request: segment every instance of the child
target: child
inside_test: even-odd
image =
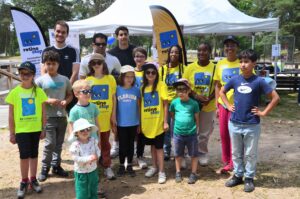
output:
[[[143,81],[143,73],[142,66],[146,63],[147,55],[147,51],[142,47],[136,47],[135,49],[134,47],[133,54],[134,60],[136,64],[136,67],[134,68],[135,72],[135,85],[139,90],[141,86]],[[142,139],[143,137],[141,133],[140,133],[138,134],[137,135],[137,144],[136,148],[137,162],[141,170],[142,169],[146,169],[147,167],[147,163],[144,158],[143,156],[144,152],[145,144]]]
[[[43,90],[35,85],[34,78],[36,71],[35,65],[30,62],[23,62],[18,69],[21,80],[21,84],[12,89],[6,98],[6,101],[9,105],[9,120],[10,142],[13,144],[18,144],[20,159],[21,176],[22,178],[17,194],[18,198],[24,198],[29,184],[31,185],[32,189],[39,194],[42,190],[36,178],[38,156],[39,140],[45,138],[46,112],[45,104],[47,97]],[[29,171],[30,169],[30,180],[28,177]]]
[[[199,128],[199,106],[197,102],[189,98],[189,94],[191,93],[191,89],[187,79],[180,79],[173,84],[176,90],[178,98],[174,99],[170,105],[169,109],[172,119],[174,119],[174,134],[175,158],[176,170],[175,181],[178,183],[182,181],[182,178],[180,170],[181,166],[181,161],[184,156],[184,150],[187,146],[189,155],[192,161],[191,165],[192,169],[188,182],[190,184],[194,184],[197,179],[196,171],[197,173],[198,155],[198,148],[197,131]]]
[[[240,73],[239,68],[239,60],[237,55],[239,47],[239,43],[237,39],[233,36],[229,35],[223,42],[224,46],[224,52],[226,53],[226,57],[217,63],[214,77],[215,83],[215,95],[217,111],[217,115],[219,118],[219,125],[221,142],[222,150],[222,156],[223,166],[218,171],[218,173],[227,173],[233,169],[232,157],[231,152],[231,144],[229,132],[228,128],[228,124],[230,116],[230,112],[222,100],[219,96],[219,92],[222,86],[226,85],[230,79]],[[233,103],[233,91],[227,92],[227,96],[230,102]]]
[[[140,116],[140,90],[134,86],[135,80],[134,68],[128,65],[126,65],[121,67],[121,74],[119,78],[119,85],[116,92],[117,107],[117,111],[113,114],[117,119],[117,130],[119,141],[119,158],[120,164],[118,172],[118,176],[123,176],[125,173],[125,168],[124,164],[125,162],[125,158],[127,158],[127,166],[126,171],[131,177],[135,177],[135,173],[132,167],[132,163],[134,151],[134,142],[137,132],[140,132],[139,122]]]
[[[48,50],[43,55],[43,65],[46,67],[47,73],[37,79],[36,82],[37,85],[44,90],[48,97],[48,99],[46,102],[46,113],[47,117],[46,130],[46,135],[42,161],[42,167],[41,172],[38,177],[38,179],[41,183],[47,179],[49,170],[52,165],[52,171],[53,173],[63,177],[67,177],[68,173],[61,167],[61,158],[62,146],[64,141],[66,128],[67,124],[66,114],[66,107],[72,100],[73,96],[72,91],[71,84],[68,78],[57,73],[57,70],[59,66],[59,62],[60,56],[56,51]]]
[[[242,74],[235,77],[228,81],[228,82],[225,86],[221,88],[220,96],[230,112],[232,112],[229,124],[229,129],[232,145],[232,156],[234,168],[234,174],[232,178],[224,184],[226,187],[232,187],[242,183],[243,181],[243,176],[245,177],[244,192],[252,192],[255,188],[253,183],[253,179],[256,171],[257,155],[258,142],[260,134],[260,116],[265,116],[276,106],[279,101],[279,97],[275,90],[274,90],[265,82],[263,78],[257,76],[252,72],[256,64],[257,56],[255,52],[251,50],[245,50],[240,53],[240,67]],[[271,101],[263,111],[258,109],[259,100],[261,94],[265,94],[272,99]],[[230,103],[226,95],[226,94],[230,89],[234,89],[234,104]]]
[[[100,156],[100,152],[97,139],[90,136],[90,132],[95,132],[98,130],[96,126],[89,123],[87,119],[80,118],[73,123],[73,128],[72,133],[76,137],[76,141],[71,144],[70,149],[74,163],[75,190],[77,199],[98,199],[97,190],[98,180],[99,182],[97,167],[97,161]]]
[[[117,123],[114,119],[112,114],[115,107],[115,103],[116,82],[113,76],[108,74],[108,70],[104,57],[100,54],[94,53],[91,57],[88,65],[90,72],[86,80],[90,83],[91,87],[91,102],[97,105],[99,111],[98,122],[101,127],[100,136],[100,144],[102,159],[102,164],[105,169],[105,174],[110,181],[116,178],[111,167],[111,161],[110,152],[111,146],[109,140],[111,127],[111,123],[115,125]]]
[[[182,52],[182,48],[178,45],[174,45],[169,48],[168,53],[167,64],[159,68],[159,79],[167,85],[168,95],[168,99],[169,105],[173,99],[176,98],[176,92],[173,86],[173,82],[174,84],[178,79],[182,78],[184,71],[183,59]],[[166,133],[165,131],[164,146],[164,158],[167,162],[170,158],[171,152],[171,140],[173,128],[172,127],[171,122],[173,123],[169,117],[168,119],[168,123],[170,127],[170,128]]]
[[[207,166],[209,161],[208,154],[208,146],[209,138],[213,131],[214,127],[215,109],[216,111],[215,102],[215,98],[214,83],[213,78],[215,71],[215,67],[214,63],[210,61],[211,46],[207,43],[200,43],[197,49],[197,58],[199,59],[189,65],[188,65],[183,76],[185,78],[190,82],[192,89],[195,95],[195,99],[202,105],[199,117],[200,119],[198,136],[199,162],[200,166]]]
[[[143,77],[143,83],[141,89],[142,96],[141,115],[141,119],[142,133],[145,145],[151,145],[152,166],[145,174],[146,177],[151,177],[155,175],[159,170],[158,177],[158,183],[162,184],[166,182],[166,175],[164,171],[164,157],[163,153],[164,133],[169,128],[167,120],[168,118],[168,109],[167,92],[166,87],[164,83],[159,82],[158,70],[154,64],[145,64],[143,67],[144,72]]]

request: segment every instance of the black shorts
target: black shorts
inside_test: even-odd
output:
[[[36,158],[38,157],[38,153],[40,137],[41,132],[33,132],[31,133],[16,133],[16,141],[18,145],[20,157],[20,159]]]
[[[143,138],[145,145],[154,145],[156,149],[162,149],[164,144],[164,134],[166,133],[163,133],[159,135],[154,138],[148,138],[144,136],[144,134],[142,134],[143,136]]]

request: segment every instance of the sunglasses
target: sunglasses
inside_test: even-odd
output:
[[[149,74],[156,75],[157,73],[157,72],[153,70],[154,71],[146,71],[146,75],[151,75]]]
[[[91,129],[91,127],[88,128],[80,130],[80,132],[84,132],[92,130]]]
[[[94,43],[95,45],[99,47],[100,46],[106,46],[108,44],[104,43]]]
[[[34,73],[29,73],[31,72],[27,73],[21,72],[20,75],[21,76],[31,77],[33,74]]]
[[[98,65],[102,65],[103,63],[103,62],[99,60],[97,61],[91,61],[90,64],[92,66]]]
[[[177,87],[176,90],[176,92],[181,93],[187,93],[188,89],[185,87]]]
[[[93,92],[90,90],[80,90],[79,92],[85,95],[91,94]]]

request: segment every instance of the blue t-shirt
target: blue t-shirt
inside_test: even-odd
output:
[[[229,81],[224,87],[227,92],[231,89],[234,89],[234,101],[235,111],[231,115],[231,121],[236,123],[247,124],[256,124],[260,123],[260,118],[252,113],[251,114],[251,110],[254,106],[258,106],[260,97],[263,94],[268,94],[272,92],[272,88],[267,84],[263,78],[254,75],[247,79],[245,79],[242,75],[238,75],[229,80]]]
[[[195,113],[199,113],[199,106],[197,102],[195,100],[191,99],[185,102],[180,100],[180,98],[178,97],[172,101],[170,107],[169,106],[169,111],[174,113],[175,115],[174,122],[175,120],[174,129],[174,134],[181,135],[191,135],[196,134],[197,127],[196,129]]]
[[[118,86],[116,91],[117,107],[117,125],[123,127],[134,126],[139,125],[139,116],[138,101],[140,98],[140,91],[138,88],[134,86],[128,89],[126,89],[120,86]]]

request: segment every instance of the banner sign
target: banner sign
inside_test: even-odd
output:
[[[77,31],[69,31],[68,37],[66,39],[66,44],[71,46],[79,50],[80,48],[79,32]],[[48,29],[49,33],[50,46],[54,46],[55,44],[54,29]]]
[[[175,18],[170,11],[165,8],[161,6],[155,6],[150,6],[150,8],[153,20],[153,28],[156,40],[156,45],[158,53],[159,65],[161,66],[165,64],[168,56],[168,50],[171,46],[175,45],[179,45],[182,49],[183,59],[184,65],[187,65],[187,61],[185,47],[183,38],[180,26],[178,24]]]
[[[19,46],[22,62],[29,61],[36,65],[36,77],[40,76],[40,69],[41,57],[42,51],[46,48],[47,44],[45,37],[40,25],[32,15],[26,11],[15,7],[11,7],[11,12],[15,28]]]

